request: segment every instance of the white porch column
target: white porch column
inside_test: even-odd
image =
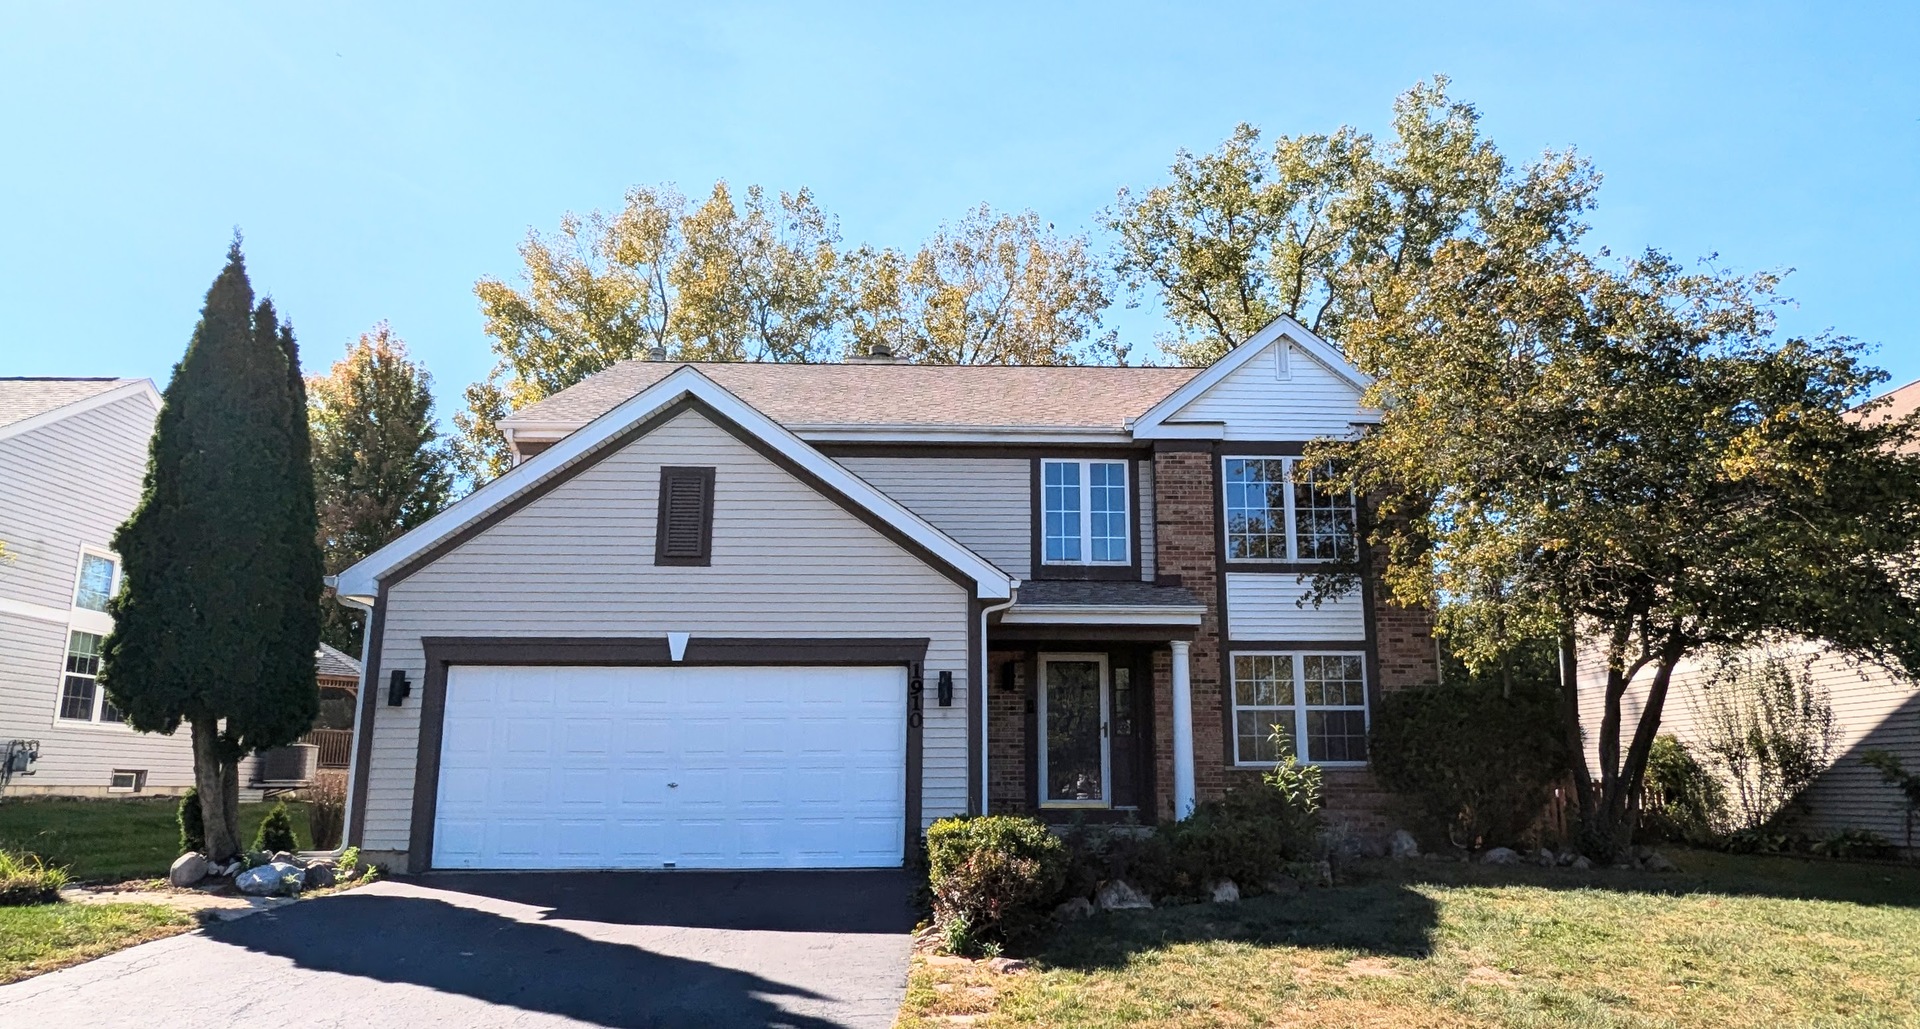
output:
[[[1190,642],[1183,640],[1170,641],[1171,657],[1173,760],[1172,782],[1175,820],[1183,820],[1191,814],[1196,803],[1190,671]]]

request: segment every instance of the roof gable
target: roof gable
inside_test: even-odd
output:
[[[149,379],[48,378],[0,378],[0,439],[16,436],[130,396],[145,396],[156,415],[161,405],[160,396]]]
[[[1347,361],[1342,352],[1292,318],[1281,315],[1146,411],[1131,427],[1136,438],[1204,438],[1293,439],[1333,434],[1355,423],[1376,421],[1378,413],[1360,405],[1360,398],[1373,381]]]
[[[692,366],[682,366],[540,454],[534,456],[339,575],[336,588],[341,596],[368,602],[382,585],[389,585],[436,558],[441,551],[500,516],[540,496],[574,470],[632,442],[690,403],[746,441],[786,466],[818,490],[838,496],[890,529],[927,559],[971,582],[977,596],[986,599],[1008,599],[1015,584],[1011,577],[721,387]]]

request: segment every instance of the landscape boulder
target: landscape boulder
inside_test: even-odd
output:
[[[1094,908],[1091,902],[1085,897],[1074,897],[1057,906],[1053,914],[1055,920],[1062,923],[1080,920],[1091,916],[1094,912]]]
[[[274,862],[246,870],[235,877],[235,887],[245,894],[256,896],[272,896],[297,894],[303,887],[305,873],[298,866],[284,862]]]
[[[1411,833],[1404,829],[1396,829],[1389,838],[1389,856],[1396,860],[1405,860],[1420,857],[1420,849],[1417,841]]]
[[[1676,866],[1667,858],[1657,852],[1652,852],[1642,861],[1642,866],[1646,871],[1661,873],[1677,871]]]
[[[280,851],[273,853],[270,857],[270,863],[278,863],[291,864],[295,863],[294,856],[286,851]]]
[[[330,864],[323,862],[313,862],[305,867],[302,886],[302,891],[328,888],[336,884],[337,879],[334,867]]]
[[[1237,903],[1241,898],[1241,893],[1236,884],[1227,879],[1222,879],[1213,883],[1209,888],[1209,895],[1212,903]]]
[[[1585,871],[1593,868],[1593,863],[1590,859],[1583,855],[1577,855],[1568,867],[1578,871]]]
[[[1028,962],[1020,959],[1003,957],[993,957],[986,963],[990,971],[1000,974],[1010,974],[1025,971],[1029,968]]]
[[[1514,865],[1521,863],[1521,856],[1515,851],[1506,847],[1495,847],[1485,852],[1481,857],[1481,863],[1493,865]]]
[[[175,859],[169,869],[168,878],[169,885],[176,888],[192,887],[206,877],[209,871],[208,860],[199,852],[188,852]]]
[[[1142,893],[1123,881],[1115,879],[1101,886],[1095,895],[1095,906],[1102,911],[1145,909],[1153,908],[1151,900]]]

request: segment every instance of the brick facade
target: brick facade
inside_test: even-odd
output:
[[[989,811],[997,813],[1023,812],[1029,809],[1029,756],[1026,742],[1028,713],[1031,697],[1027,681],[1029,669],[1025,651],[991,651],[988,656],[987,680]],[[1011,662],[1014,690],[1004,688],[1003,669]]]

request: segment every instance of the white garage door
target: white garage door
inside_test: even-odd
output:
[[[902,668],[700,667],[626,668],[453,666],[449,671],[432,864],[443,869],[882,867],[901,865],[905,832],[906,671]]]

